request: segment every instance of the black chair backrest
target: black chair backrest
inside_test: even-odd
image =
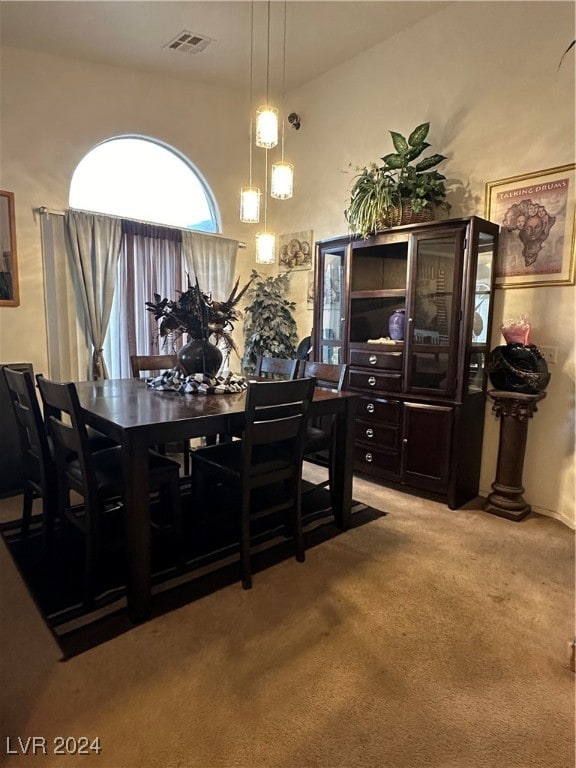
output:
[[[312,377],[292,380],[280,381],[250,382],[247,393],[246,408],[246,423],[243,435],[243,469],[249,476],[253,461],[252,452],[255,447],[264,445],[269,446],[271,455],[275,447],[281,447],[290,458],[296,468],[302,459],[309,405],[313,396],[315,381]]]
[[[130,359],[132,374],[133,378],[139,378],[141,372],[156,373],[165,370],[170,370],[178,366],[178,361],[177,355],[131,355]]]
[[[86,494],[95,493],[97,486],[91,461],[87,431],[75,385],[71,383],[60,383],[49,380],[38,374],[37,381],[43,402],[45,415],[48,415],[47,428],[52,439],[57,467],[59,475],[66,472],[68,461],[72,455],[78,459]]]
[[[47,473],[53,470],[53,461],[45,426],[32,377],[28,371],[19,371],[4,367],[3,372],[10,395],[17,424],[25,470],[26,479],[34,485],[39,493],[43,494],[46,487]]]
[[[348,367],[347,364],[332,364],[309,361],[303,361],[301,368],[301,375],[307,377],[315,377],[317,381],[317,386],[332,389],[339,391],[345,388]]]
[[[290,379],[295,379],[298,375],[300,363],[299,359],[289,359],[263,356],[259,356],[256,363],[255,372],[255,376],[262,376],[267,374],[284,376]]]

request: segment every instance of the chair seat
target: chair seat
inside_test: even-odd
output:
[[[193,454],[193,465],[202,464],[203,470],[218,475],[225,474],[229,477],[236,476],[240,477],[242,466],[242,441],[236,441],[198,449]],[[270,446],[255,446],[253,450],[252,461],[249,472],[251,477],[264,476],[273,472],[278,472],[284,469],[292,471],[293,464],[292,459],[292,454],[277,444]]]
[[[90,450],[93,452],[117,446],[119,444],[111,438],[90,427],[87,427],[87,436]]]
[[[332,437],[331,432],[320,429],[316,427],[308,426],[306,432],[304,452],[305,455],[325,450],[331,448]]]
[[[122,472],[121,449],[117,446],[92,453],[92,463],[98,492],[105,495],[115,494],[120,496],[123,488]],[[180,465],[175,461],[149,450],[150,481],[153,486],[165,481],[167,473],[178,471]],[[78,487],[82,488],[83,480],[80,462],[77,458],[68,463],[67,472],[70,481]]]

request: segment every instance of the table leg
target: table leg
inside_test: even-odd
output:
[[[347,530],[351,524],[353,473],[353,439],[355,423],[355,413],[356,399],[348,398],[345,402],[345,407],[343,411],[339,411],[336,418],[335,470],[335,487],[333,491],[333,510],[336,523],[341,530]]]
[[[150,615],[151,589],[151,565],[150,561],[151,537],[149,494],[149,470],[148,447],[127,433],[122,444],[122,457],[125,488],[124,508],[127,549],[127,607],[130,618],[135,623],[145,620]]]

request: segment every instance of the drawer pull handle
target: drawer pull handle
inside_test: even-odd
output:
[[[371,354],[369,357],[369,364],[372,365],[376,365],[377,361],[377,357],[375,354]]]
[[[368,384],[373,387],[374,386],[376,385],[376,379],[374,376],[370,376],[368,379]]]
[[[369,452],[368,451],[365,455],[365,458],[366,462],[371,463],[373,460],[373,455]]]
[[[367,438],[373,438],[374,434],[374,430],[371,428],[367,428],[365,432]]]
[[[374,403],[368,403],[366,407],[368,413],[374,413],[375,409],[375,407]]]

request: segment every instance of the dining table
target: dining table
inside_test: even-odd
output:
[[[122,464],[124,479],[124,504],[127,568],[126,594],[128,615],[135,624],[150,617],[152,603],[151,570],[151,533],[149,495],[148,452],[151,447],[200,437],[227,434],[232,423],[238,426],[245,411],[246,390],[232,393],[190,394],[153,389],[141,378],[75,382],[86,423],[115,440],[121,447]],[[335,461],[334,481],[331,496],[332,512],[336,526],[344,532],[351,524],[355,411],[358,394],[346,391],[337,391],[316,387],[310,410],[310,416],[334,416],[335,442]]]

